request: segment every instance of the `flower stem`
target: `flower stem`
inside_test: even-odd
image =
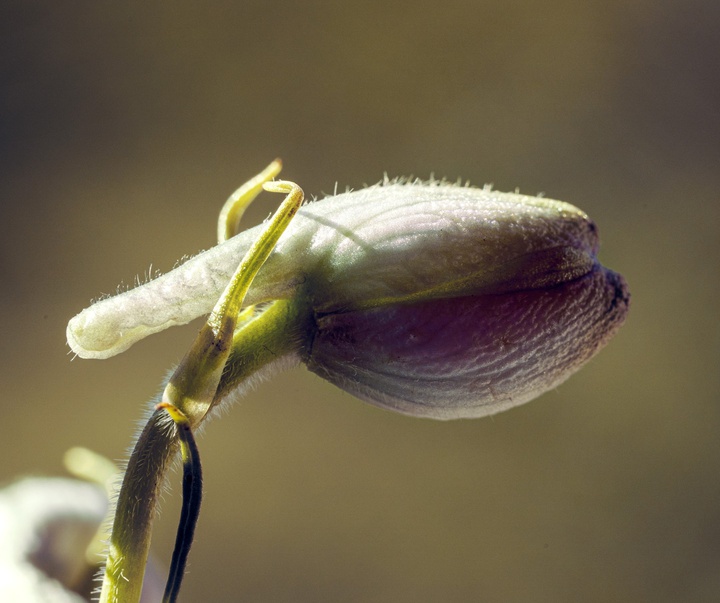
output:
[[[137,602],[140,597],[151,537],[151,527],[157,504],[159,490],[170,460],[176,453],[178,445],[173,423],[164,410],[155,410],[141,433],[129,460],[118,498],[106,565],[105,576],[100,598],[101,603]]]
[[[141,433],[130,457],[117,502],[100,603],[136,603],[140,597],[151,537],[152,522],[155,516],[159,491],[169,464],[178,452],[179,444],[175,424],[164,407],[153,413]],[[234,337],[229,357],[212,406],[222,404],[224,398],[234,391],[261,369],[280,359],[293,359],[299,363],[299,347],[307,328],[308,317],[305,306],[289,300],[277,300],[255,318],[244,324]],[[188,417],[195,431],[208,415],[204,413],[196,417]]]

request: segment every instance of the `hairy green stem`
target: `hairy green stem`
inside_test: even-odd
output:
[[[100,603],[135,603],[139,601],[150,544],[152,523],[156,512],[158,497],[169,464],[177,453],[179,446],[173,421],[164,410],[156,410],[141,433],[131,455],[118,497]],[[299,344],[307,330],[309,317],[304,304],[299,304],[297,300],[277,300],[257,317],[244,325],[234,336],[232,350],[213,402],[214,406],[260,369],[281,358],[297,353]],[[187,416],[194,430],[206,419],[206,413],[201,416]]]
[[[141,433],[129,460],[118,498],[106,565],[104,581],[100,599],[101,603],[137,602],[140,597],[151,537],[151,525],[155,514],[160,487],[170,461],[177,451],[178,445],[173,423],[165,411],[155,411]]]

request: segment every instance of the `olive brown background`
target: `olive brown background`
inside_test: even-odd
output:
[[[212,3],[4,2],[0,12],[0,264],[2,425],[0,481],[24,474],[62,475],[61,454],[72,445],[82,445],[122,460],[144,405],[193,338],[197,324],[156,335],[109,361],[73,360],[63,339],[66,321],[95,298],[154,269],[169,270],[178,258],[214,244],[216,214],[230,192],[278,155],[285,161],[284,175],[315,196],[397,175],[439,176],[566,200],[584,208],[600,226],[603,262],[627,277],[634,299],[627,324],[607,349],[568,382],[527,405],[489,419],[443,423],[397,416],[362,403],[299,368],[268,382],[206,429],[199,441],[206,475],[205,501],[182,601],[364,602],[717,601],[720,594],[720,449],[718,268],[720,207],[720,4],[710,0],[513,1],[427,1],[287,2],[249,1]],[[169,560],[179,504],[178,474],[173,475],[152,548],[164,564]],[[264,195],[250,211],[248,223],[260,221],[278,204],[278,196]]]

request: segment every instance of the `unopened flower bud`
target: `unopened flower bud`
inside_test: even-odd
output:
[[[287,334],[295,342],[289,355],[305,362],[310,370],[368,402],[410,414],[441,419],[484,416],[523,403],[558,385],[594,355],[620,327],[628,311],[629,295],[623,278],[597,263],[598,240],[595,225],[577,208],[559,201],[439,183],[388,183],[307,204],[299,211],[249,289],[245,304],[249,305],[280,299],[291,300],[301,316],[301,328]],[[97,303],[73,319],[68,326],[68,341],[78,356],[103,358],[120,352],[144,336],[209,312],[259,230],[251,229],[190,260],[173,271],[134,290]]]
[[[308,206],[306,213],[325,225],[314,237],[306,269],[308,294],[313,298],[314,324],[303,358],[310,370],[369,403],[410,414],[441,419],[485,416],[527,401],[562,382],[597,352],[619,328],[627,314],[629,295],[623,278],[599,265],[596,258],[598,246],[597,229],[584,213],[570,205],[552,200],[454,186],[396,185],[366,189],[334,200],[338,205],[321,215],[321,206]]]

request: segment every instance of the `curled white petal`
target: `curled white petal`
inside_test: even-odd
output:
[[[258,233],[258,229],[251,229],[215,247],[196,256],[172,271],[136,288],[99,301],[84,310],[69,321],[66,332],[68,344],[77,355],[83,358],[104,359],[123,352],[139,340],[172,326],[185,324],[211,310],[243,256]],[[263,291],[280,296],[283,291],[270,287],[264,288],[256,286],[252,292],[259,294]],[[251,293],[247,300],[253,303],[261,300]],[[276,254],[272,265],[280,263],[281,256]]]

